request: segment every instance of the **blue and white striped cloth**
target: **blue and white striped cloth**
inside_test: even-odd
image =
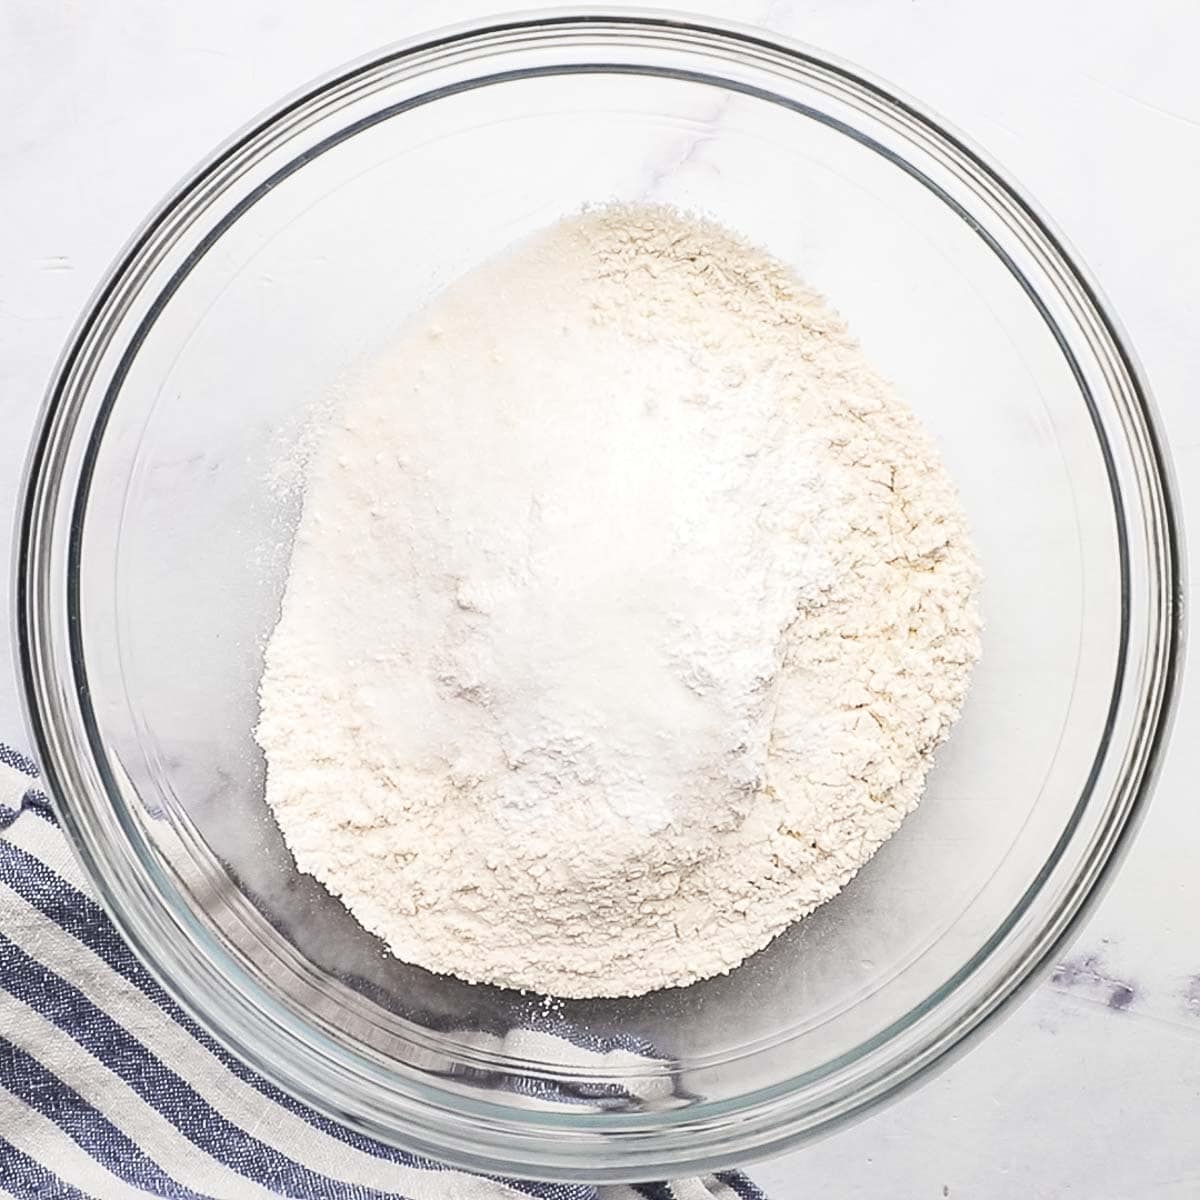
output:
[[[460,1172],[367,1139],[304,1107],[228,1055],[167,996],[126,946],[95,900],[58,826],[29,759],[0,743],[0,1200],[136,1200],[147,1195],[178,1200],[246,1200],[279,1196],[325,1200],[530,1200],[763,1200],[762,1193],[739,1172],[669,1183],[601,1186],[504,1182]]]

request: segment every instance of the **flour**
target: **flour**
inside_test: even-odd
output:
[[[917,803],[936,747],[958,714],[978,651],[977,570],[956,496],[916,420],[873,372],[833,311],[776,262],[717,227],[656,207],[613,206],[559,223],[452,285],[407,328],[396,347],[351,384],[313,456],[280,619],[267,648],[258,739],[268,757],[267,796],[300,869],[314,874],[403,960],[464,978],[567,996],[635,994],[727,971],[842,888]]]

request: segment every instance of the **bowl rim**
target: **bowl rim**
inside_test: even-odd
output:
[[[722,1161],[771,1153],[863,1114],[965,1050],[1015,997],[1025,994],[1092,908],[1127,849],[1159,767],[1177,700],[1184,641],[1182,536],[1172,470],[1146,380],[1110,307],[1057,230],[1007,175],[946,122],[871,74],[814,48],[747,26],[679,13],[627,8],[596,8],[524,13],[471,22],[409,39],[333,71],[268,110],[221,146],[182,181],[135,233],[89,301],[59,360],[43,405],[22,483],[14,557],[15,639],[26,719],[56,812],[93,886],[121,933],[170,995],[212,1035],[257,1070],[318,1110],[330,1111],[321,1094],[299,1081],[281,1046],[267,1050],[230,1028],[230,1019],[178,984],[172,962],[147,937],[123,902],[137,891],[124,879],[117,888],[96,845],[87,794],[60,728],[69,719],[57,699],[53,654],[46,645],[47,605],[52,603],[49,531],[61,484],[62,456],[73,429],[69,398],[88,389],[79,374],[79,360],[106,336],[104,326],[124,289],[136,288],[141,257],[160,229],[209,184],[229,160],[275,130],[293,113],[350,81],[435,48],[462,52],[496,35],[619,29],[632,36],[650,30],[669,38],[696,35],[734,51],[758,50],[827,71],[872,94],[969,162],[1004,195],[1056,256],[1058,265],[1080,288],[1085,308],[1099,323],[1133,392],[1144,445],[1141,451],[1152,480],[1162,562],[1159,656],[1150,718],[1129,801],[1091,873],[1068,907],[1028,945],[1015,968],[983,1002],[926,1040],[916,1052],[813,1125],[799,1130],[785,1108],[795,1082],[748,1093],[735,1105],[704,1102],[677,1115],[647,1114],[642,1126],[658,1130],[731,1115],[744,1125],[736,1145],[704,1131]],[[438,1112],[426,1113],[414,1137],[404,1138],[335,1107],[333,1115],[365,1133],[478,1170],[531,1172],[561,1179],[645,1179],[647,1163],[566,1162],[561,1150],[513,1164],[502,1142],[461,1148],[462,1129],[437,1134]],[[76,499],[66,573],[68,592],[78,602],[78,561],[86,487],[86,475]],[[660,1171],[711,1169],[713,1156],[675,1145],[662,1148]],[[422,1084],[412,1089],[416,1099],[444,1109],[447,1094]],[[454,1097],[456,1114],[476,1108],[481,1121],[496,1115],[490,1103],[466,1104]],[[586,1132],[605,1127],[605,1120],[583,1116],[563,1123]],[[310,1037],[292,1038],[327,1062],[329,1049]],[[259,1006],[256,1023],[289,1018]],[[72,641],[72,660],[82,664],[82,645]],[[123,832],[135,841],[138,831],[126,820]],[[973,957],[985,959],[995,947],[990,942]],[[715,75],[706,81],[730,86]]]

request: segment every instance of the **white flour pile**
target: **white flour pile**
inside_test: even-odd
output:
[[[267,798],[301,869],[314,874],[403,960],[464,978],[571,997],[635,994],[728,971],[841,888],[918,803],[934,750],[958,714],[978,651],[977,568],[954,490],[915,419],[873,372],[835,314],[778,263],[718,228],[657,207],[608,207],[556,225],[451,286],[412,324],[387,358],[356,382],[324,433],[311,465],[281,618],[267,649],[258,737],[268,760]]]

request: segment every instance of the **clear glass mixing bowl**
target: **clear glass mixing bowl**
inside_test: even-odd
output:
[[[108,909],[142,958],[197,1020],[260,1072],[356,1129],[466,1167],[547,1178],[632,1179],[683,1173],[772,1152],[828,1129],[922,1074],[1009,999],[1066,936],[1127,836],[1161,749],[1180,647],[1180,559],[1163,448],[1136,365],[1095,289],[1036,210],[1000,172],[910,101],[818,52],[675,18],[626,13],[557,15],[449,31],[353,65],[282,104],[219,150],[144,224],[96,295],[60,364],[30,460],[19,538],[17,634],[32,735],[63,822]],[[315,882],[296,873],[263,801],[263,762],[252,738],[262,647],[277,612],[298,501],[277,479],[308,410],[445,282],[522,235],[592,202],[647,197],[703,212],[770,249],[831,298],[931,431],[962,492],[985,568],[985,652],[964,717],[940,757],[923,806],[843,893],[729,976],[636,999],[565,1003],[544,1020],[589,1035],[592,1048],[643,1047],[572,1061],[528,1029],[537,1004],[527,996],[439,977],[392,960]]]

